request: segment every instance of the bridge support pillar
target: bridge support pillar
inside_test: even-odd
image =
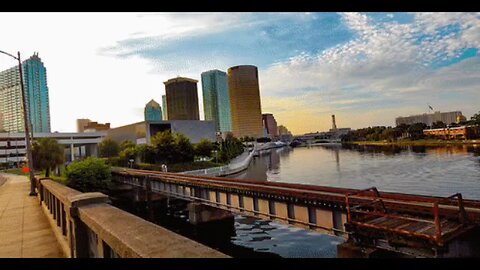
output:
[[[201,223],[220,222],[218,221],[225,222],[231,222],[233,225],[234,219],[234,215],[229,211],[224,210],[212,207],[198,203],[194,202],[188,204],[187,208],[189,213],[189,222],[194,225],[203,224]]]
[[[344,243],[337,246],[337,258],[371,258],[373,254],[378,250],[374,248],[372,248],[362,247],[358,246],[353,243],[349,242]]]

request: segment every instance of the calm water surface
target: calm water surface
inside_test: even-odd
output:
[[[381,191],[386,191],[427,195],[448,196],[458,192],[468,199],[480,199],[480,146],[415,147],[339,145],[329,145],[293,148],[289,147],[274,149],[262,154],[253,160],[248,170],[232,178],[253,179],[261,181],[268,181],[363,189],[375,186]]]
[[[237,175],[229,177],[256,180],[307,184],[353,188],[366,188],[374,186],[383,191],[445,196],[460,192],[467,198],[480,200],[480,147],[463,146],[453,147],[390,147],[339,145],[328,145],[306,148],[284,148],[271,150],[254,159],[247,170]],[[152,221],[171,230],[235,257],[272,257],[333,258],[337,256],[336,246],[344,241],[342,238],[310,231],[272,221],[236,215],[233,226],[225,224],[212,227],[202,227],[189,224],[186,201],[175,200],[155,211]],[[148,219],[148,215],[145,211],[145,205],[133,206],[130,199],[123,200],[125,204],[117,202],[117,206]]]

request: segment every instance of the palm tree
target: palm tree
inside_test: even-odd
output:
[[[36,169],[45,170],[45,176],[48,177],[50,176],[50,171],[58,165],[63,163],[64,159],[64,150],[62,146],[54,139],[50,138],[41,138],[33,144],[33,158]]]

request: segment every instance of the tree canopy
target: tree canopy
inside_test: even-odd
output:
[[[115,141],[111,139],[105,139],[98,145],[100,157],[113,157],[118,156],[119,152],[120,152],[120,148],[119,144]]]
[[[64,148],[55,139],[49,138],[41,138],[32,143],[32,155],[34,163],[35,169],[40,170],[45,170],[45,176],[48,177],[50,176],[50,170],[52,170],[58,165],[62,164],[64,161]]]
[[[200,156],[206,157],[210,157],[212,154],[213,149],[214,151],[215,146],[216,145],[209,140],[207,139],[203,139],[198,143],[196,144],[194,148],[195,152],[195,155]]]

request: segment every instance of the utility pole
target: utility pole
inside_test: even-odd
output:
[[[19,69],[21,85],[22,96],[22,100],[24,119],[25,130],[26,148],[29,171],[31,185],[30,196],[36,196],[35,187],[33,163],[31,144],[30,137],[29,127],[30,127],[29,123],[29,119],[27,115],[27,108],[26,97],[23,78],[23,72],[21,59],[19,50],[18,53],[18,57],[0,50],[0,52],[13,58],[18,61],[19,65]]]
[[[31,186],[30,191],[30,196],[36,196],[37,194],[35,190],[34,172],[32,152],[32,147],[30,139],[30,122],[28,117],[27,110],[26,95],[24,85],[22,65],[21,60],[20,53],[18,50],[18,57],[20,77],[21,82],[22,96],[23,109],[24,119],[25,130],[26,146],[27,158],[29,170]]]

